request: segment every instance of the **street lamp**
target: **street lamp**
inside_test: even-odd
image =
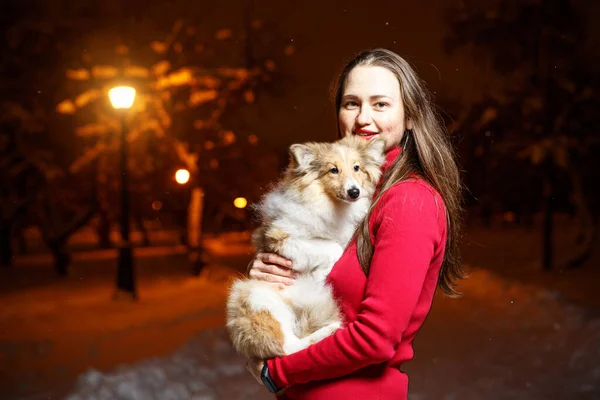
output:
[[[136,91],[134,88],[126,86],[119,86],[113,88],[109,90],[109,96],[112,106],[116,109],[128,109],[132,107],[136,95]]]
[[[127,167],[128,152],[126,136],[127,131],[126,118],[126,111],[132,107],[135,98],[136,92],[134,88],[125,86],[121,86],[110,89],[108,94],[113,108],[120,110],[121,123],[120,130],[120,158],[121,180],[121,240],[119,248],[119,255],[117,277],[117,291],[116,295],[125,294],[135,299],[137,298],[133,269],[132,247],[129,236],[130,232],[129,221],[129,197]]]

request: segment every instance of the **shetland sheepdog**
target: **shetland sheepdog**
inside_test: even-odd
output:
[[[276,187],[264,196],[256,208],[261,224],[252,236],[253,246],[260,251],[276,253],[292,260],[292,268],[296,275],[295,283],[281,290],[266,282],[252,279],[239,279],[232,284],[227,301],[227,327],[232,343],[239,353],[249,359],[266,359],[294,353],[330,335],[343,325],[338,305],[325,281],[334,264],[340,257],[359,223],[368,211],[384,160],[384,141],[380,139],[367,140],[356,137],[347,137],[332,143],[315,143],[295,144],[290,147],[290,163]]]

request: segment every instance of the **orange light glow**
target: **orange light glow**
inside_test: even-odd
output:
[[[109,90],[109,98],[112,104],[115,109],[128,109],[132,107],[136,95],[136,91],[134,88],[126,86],[118,86],[120,87],[115,87]]]
[[[233,203],[236,208],[242,209],[246,207],[247,205],[247,201],[246,199],[242,197],[239,197],[235,199]]]
[[[175,178],[176,182],[182,185],[187,183],[188,182],[190,178],[190,174],[188,170],[186,169],[178,169],[175,174]]]

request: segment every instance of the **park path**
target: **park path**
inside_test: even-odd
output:
[[[176,246],[142,249],[135,254],[140,297],[138,302],[112,301],[117,253],[97,251],[77,254],[69,278],[57,280],[46,262],[38,259],[21,260],[12,271],[1,271],[0,300],[0,399],[63,399],[68,392],[72,399],[198,399],[257,400],[270,398],[244,370],[239,359],[228,344],[223,330],[225,291],[228,281],[243,270],[251,254],[246,235],[235,235],[211,240],[207,243],[212,256],[208,267],[200,277],[194,277],[182,248]],[[559,286],[533,284],[527,279],[517,279],[479,267],[487,252],[492,268],[498,254],[496,249],[486,246],[486,238],[479,234],[477,241],[477,254],[470,254],[470,278],[461,285],[465,296],[458,300],[437,296],[430,315],[415,342],[416,358],[405,367],[410,377],[411,400],[437,399],[600,399],[600,321],[597,314],[555,289]],[[577,287],[571,281],[570,294]]]

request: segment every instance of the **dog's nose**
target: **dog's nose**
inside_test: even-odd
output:
[[[354,187],[349,189],[348,188],[347,194],[348,192],[349,197],[353,199],[357,199],[358,198],[360,194],[360,190],[358,188]]]

